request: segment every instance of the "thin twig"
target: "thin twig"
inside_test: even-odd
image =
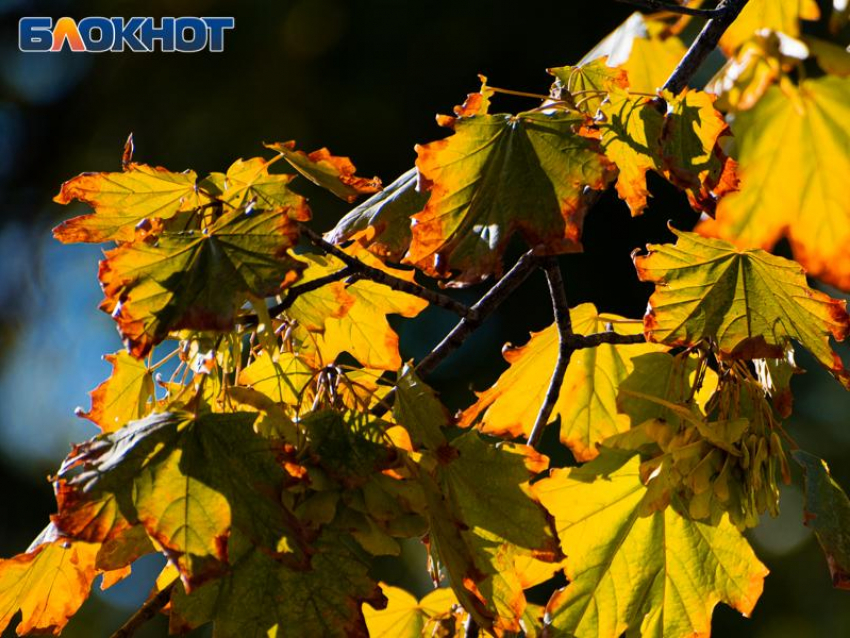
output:
[[[175,579],[151,598],[139,609],[116,631],[112,634],[111,638],[130,638],[146,623],[152,619],[168,604],[172,592],[180,579]]]
[[[555,257],[548,257],[544,264],[544,268],[552,301],[554,314],[559,336],[559,345],[558,358],[543,402],[528,440],[528,445],[536,448],[540,441],[544,430],[550,418],[561,389],[566,372],[574,349],[570,345],[569,340],[574,334],[572,328],[571,319],[561,270]]]
[[[716,47],[724,33],[735,20],[747,4],[749,0],[722,0],[716,10],[719,14],[707,22],[702,30],[663,87],[675,95],[683,91],[706,58]]]
[[[713,9],[696,9],[662,0],[616,0],[619,2],[638,6],[660,11],[664,11],[709,19],[718,17],[723,13],[724,9],[720,7]]]
[[[393,276],[386,272],[368,265],[327,241],[318,233],[303,224],[300,224],[301,233],[315,246],[327,254],[331,254],[339,259],[355,272],[358,276],[387,286],[393,289],[422,298],[431,304],[451,311],[463,317],[468,317],[471,309],[447,295],[429,289],[412,282]]]
[[[477,638],[479,635],[479,627],[477,623],[474,619],[470,613],[467,619],[465,624],[464,631],[464,638]]]
[[[470,309],[469,315],[461,320],[452,330],[416,367],[417,374],[424,376],[432,371],[459,347],[463,344],[467,337],[480,326],[486,317],[490,314],[522,284],[538,265],[538,258],[529,250],[519,259],[509,272],[505,275]]]
[[[640,334],[624,335],[612,331],[583,335],[572,334],[566,337],[566,341],[571,350],[577,350],[595,347],[605,344],[618,345],[628,345],[646,343],[646,338],[644,334]]]
[[[269,316],[274,317],[278,315],[291,307],[300,295],[314,291],[326,285],[343,279],[354,278],[360,276],[353,268],[346,266],[338,271],[325,276],[318,278],[288,289],[284,298],[281,302],[268,308]],[[237,324],[245,326],[254,326],[259,322],[259,318],[256,314],[240,316],[236,320]]]

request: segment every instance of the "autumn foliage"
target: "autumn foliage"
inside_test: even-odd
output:
[[[106,356],[113,374],[91,392],[91,409],[82,412],[102,433],[74,448],[52,478],[58,509],[29,550],[0,562],[0,630],[17,618],[17,634],[60,633],[99,577],[104,588],[128,576],[136,559],[157,551],[168,559],[145,608],[166,614],[175,634],[212,622],[216,638],[252,636],[569,636],[708,636],[717,602],[752,614],[768,572],[741,532],[780,510],[778,483],[791,481],[794,460],[805,470],[807,521],[823,547],[835,587],[850,588],[850,502],[820,459],[800,450],[781,424],[793,412],[794,348],[805,350],[848,389],[850,374],[833,348],[850,330],[846,306],[805,275],[850,292],[850,54],[835,42],[802,34],[801,22],[821,19],[814,1],[750,0],[717,43],[728,62],[706,86],[677,92],[662,87],[685,53],[701,17],[635,14],[575,65],[552,68],[553,86],[520,113],[497,112],[500,91],[487,83],[439,121],[447,136],[418,146],[416,166],[385,187],[325,148],[306,154],[291,142],[268,144],[269,156],[236,161],[224,172],[205,176],[137,163],[129,140],[118,172],[85,173],[62,184],[56,203],[84,202],[92,210],[55,227],[60,242],[113,242],[100,263],[101,309],[112,316],[127,349]],[[603,191],[612,187],[633,215],[652,214],[649,171],[681,190],[681,205],[693,209],[694,232],[670,227],[670,240],[633,254],[637,279],[655,285],[644,318],[621,317],[587,303],[568,309],[556,255],[582,250],[582,224]],[[426,382],[427,376],[531,274],[542,269],[549,282],[555,321],[520,345],[506,344],[507,371],[453,416]],[[371,577],[370,557],[400,555],[403,540],[424,542],[435,589],[421,600]],[[458,326],[421,361],[406,360],[388,316],[415,320],[429,305],[458,315]],[[310,228],[309,183],[357,205],[323,235]],[[538,449],[543,428],[555,422],[576,464],[557,468]],[[525,591],[558,575],[567,577],[544,608],[527,602]],[[492,281],[480,301],[468,307],[443,290]],[[797,262],[765,252],[787,237]],[[520,240],[528,251],[515,263],[506,263],[507,247]],[[846,9],[822,18],[837,33],[848,17]]]

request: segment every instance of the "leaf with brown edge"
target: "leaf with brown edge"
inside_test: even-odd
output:
[[[666,22],[635,12],[624,22],[583,57],[578,65],[584,65],[594,60],[605,57],[607,66],[623,69],[626,73],[631,91],[655,93],[665,82],[686,52],[686,46]]]
[[[724,515],[717,526],[691,520],[674,506],[641,516],[641,502],[650,494],[640,478],[640,460],[630,452],[606,450],[597,459],[579,468],[557,469],[533,487],[543,503],[552,514],[566,559],[564,563],[569,586],[554,593],[546,609],[546,635],[585,638],[618,638],[623,634],[662,638],[681,638],[710,635],[712,611],[718,602],[724,602],[748,617],[762,592],[767,569],[756,557],[748,543]]]
[[[455,131],[449,138],[416,147],[420,185],[431,193],[424,210],[413,216],[412,241],[404,262],[414,265],[430,276],[445,278],[451,277],[450,286],[462,286],[475,283],[502,272],[502,256],[513,235],[520,234],[527,244],[544,253],[551,254],[581,250],[581,233],[587,205],[584,189],[603,190],[612,176],[611,166],[599,151],[597,141],[577,134],[586,121],[582,115],[562,111],[550,112],[530,111],[514,115],[505,114],[441,117],[439,123]]]
[[[607,437],[630,428],[628,416],[618,414],[616,398],[619,385],[633,370],[632,357],[665,349],[654,344],[615,345],[604,344],[594,348],[587,348],[573,353],[552,414],[560,416],[561,429],[560,439],[573,453],[578,461],[588,461],[598,454],[596,445]],[[462,413],[459,425],[470,426],[484,413],[476,427],[484,433],[499,436],[528,437],[545,397],[558,355],[559,341],[557,327],[553,324],[541,332],[533,333],[528,343],[518,348],[507,348],[502,352],[510,367],[490,389],[478,394],[478,401]],[[620,334],[641,334],[643,327],[640,322],[630,322],[616,315],[599,313],[592,304],[582,304],[570,310],[573,329],[577,334],[594,334],[610,328]]]
[[[251,215],[239,210],[221,217],[211,228],[202,232],[164,232],[152,243],[142,240],[122,245],[106,253],[106,259],[100,262],[99,278],[106,297],[100,308],[112,314],[131,353],[138,358],[144,356],[173,330],[228,330],[233,328],[236,312],[249,294],[260,298],[280,293],[285,287],[298,279],[305,265],[291,257],[287,251],[297,242],[298,228],[284,211],[262,211]]]
[[[26,552],[8,559],[0,559],[0,634],[4,631],[19,610],[23,616],[16,628],[17,635],[42,634],[59,635],[69,620],[89,596],[92,584],[99,572],[94,562],[101,545],[65,538],[58,534],[53,526],[49,525]]]
[[[348,157],[333,156],[326,148],[319,149],[308,154],[303,151],[296,150],[294,141],[281,143],[265,144],[266,147],[281,154],[287,162],[302,175],[315,184],[331,192],[338,197],[350,203],[362,195],[377,193],[382,189],[381,181],[377,176],[370,179],[357,176],[355,167]]]
[[[844,491],[832,477],[828,466],[825,461],[802,450],[795,450],[792,455],[805,471],[805,502],[804,523],[813,530],[826,557],[832,578],[833,586],[840,589],[850,589],[850,501]]]
[[[720,148],[721,139],[729,135],[729,129],[722,117],[713,107],[714,97],[700,91],[688,91],[678,96],[667,93],[662,94],[667,103],[667,113],[659,112],[656,102],[643,96],[633,96],[626,91],[614,89],[601,107],[604,119],[599,125],[602,146],[606,155],[620,170],[616,187],[619,196],[628,204],[633,216],[641,214],[647,206],[648,193],[646,182],[646,171],[653,170],[686,193],[693,209],[713,215],[718,200],[737,187],[734,162]]]
[[[135,358],[123,351],[103,356],[112,366],[112,375],[91,392],[92,408],[87,412],[80,412],[79,416],[84,417],[94,422],[105,432],[115,431],[129,421],[140,419],[146,414],[150,406],[149,402],[154,396],[154,382],[152,373],[144,361]]]
[[[551,522],[539,502],[529,480],[548,467],[548,459],[527,446],[507,443],[492,445],[483,441],[477,432],[469,432],[456,439],[439,453],[433,477],[423,471],[421,478],[428,508],[431,549],[449,576],[458,599],[479,625],[498,636],[508,631],[517,631],[527,605],[523,587],[531,579],[525,575],[529,556],[548,563],[558,562],[561,556]]]
[[[298,295],[290,307],[286,309],[286,316],[297,321],[299,325],[313,332],[324,332],[326,321],[331,318],[339,318],[346,315],[357,300],[347,291],[347,287],[343,280],[327,283],[319,288]],[[330,276],[345,268],[345,264],[333,256],[316,254],[304,254],[299,256],[307,265],[298,283],[307,284],[315,280]]]
[[[345,535],[326,529],[312,545],[309,561],[297,566],[278,560],[237,533],[229,541],[228,552],[232,559],[232,567],[225,576],[187,593],[179,583],[172,595],[170,609],[170,632],[182,633],[207,623],[213,622],[213,635],[219,638],[243,638],[247,636],[285,636],[293,638],[369,638],[362,610],[364,603],[381,610],[387,603],[377,584],[368,575],[369,566],[350,547],[350,539]]]
[[[850,386],[850,376],[829,343],[830,336],[841,342],[850,330],[850,320],[843,302],[807,286],[804,270],[795,262],[758,250],[741,250],[726,242],[672,229],[678,239],[676,244],[648,245],[648,254],[633,256],[639,279],[656,284],[644,321],[647,338],[671,346],[691,346],[705,339],[715,340],[721,357],[745,359],[780,358],[791,340],[800,343],[846,387]]]
[[[552,88],[553,97],[563,99],[569,99],[575,107],[593,117],[607,93],[616,88],[627,89],[629,85],[628,75],[624,69],[608,66],[607,61],[607,55],[579,65],[551,68],[547,71],[557,79]]]
[[[753,108],[737,114],[732,126],[736,142],[741,180],[740,191],[724,198],[718,207],[716,221],[708,220],[697,227],[698,232],[730,241],[742,248],[770,249],[783,237],[788,237],[794,257],[809,274],[843,290],[850,290],[850,199],[844,195],[850,174],[850,132],[843,122],[850,121],[850,77],[843,78],[828,76],[802,82],[799,86],[771,87]]]
[[[396,262],[400,261],[409,248],[412,236],[411,229],[411,218],[414,214],[422,211],[428,199],[428,194],[417,190],[418,174],[415,168],[406,172],[380,192],[372,196],[345,215],[325,237],[330,242],[340,244],[357,236],[359,241],[374,254]]]
[[[354,300],[343,316],[328,316],[325,320],[323,330],[314,333],[320,359],[326,364],[333,362],[341,352],[347,352],[357,359],[363,366],[381,370],[397,370],[403,365],[399,349],[399,338],[388,322],[387,315],[395,314],[408,318],[415,317],[427,307],[428,303],[420,298],[362,278],[345,287],[345,293]],[[408,281],[414,281],[415,271],[391,268],[367,250],[358,242],[354,242],[344,250],[367,265]],[[339,260],[328,255],[325,259],[338,271],[345,265]],[[314,293],[307,293],[303,297],[308,298]]]
[[[134,525],[141,525],[179,569],[184,582],[193,586],[223,574],[228,563],[227,538],[236,528],[270,554],[301,560],[299,526],[281,504],[278,496],[286,477],[278,461],[273,441],[254,432],[252,425],[257,415],[253,413],[217,414],[161,413],[130,424],[119,430],[76,447],[56,478],[58,513],[52,519],[62,533],[91,542],[106,542],[116,539]]]
[[[205,180],[204,185],[214,187],[216,197],[236,208],[252,203],[258,209],[270,210],[286,209],[289,216],[298,221],[310,221],[311,212],[305,198],[290,190],[289,185],[295,176],[291,174],[270,174],[268,168],[275,160],[266,160],[262,158],[252,158],[248,160],[237,159],[228,169],[226,174],[213,173]]]
[[[130,241],[134,239],[136,225],[141,221],[148,218],[168,219],[180,212],[192,210],[209,200],[196,187],[197,175],[192,171],[174,173],[160,167],[154,167],[141,164],[130,164],[126,171],[114,173],[84,173],[64,183],[54,201],[61,204],[67,204],[75,200],[89,204],[95,212],[67,220],[53,230],[54,237],[64,243],[118,241]]]

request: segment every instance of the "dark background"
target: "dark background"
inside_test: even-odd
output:
[[[484,72],[495,86],[545,93],[551,80],[544,69],[574,62],[629,15],[631,9],[612,0],[500,3],[482,1],[402,3],[390,0],[299,0],[241,3],[208,0],[35,2],[0,0],[0,407],[0,556],[22,552],[46,522],[55,505],[46,476],[58,466],[70,443],[95,435],[96,427],[73,416],[75,405],[89,406],[86,393],[110,373],[100,355],[122,347],[110,319],[97,311],[96,246],[61,246],[50,238],[49,227],[84,210],[51,203],[62,181],[82,171],[118,170],[124,138],[134,132],[137,160],[177,170],[224,171],[234,159],[266,154],[260,143],[295,139],[305,151],[327,145],[335,154],[350,155],[363,175],[379,174],[387,184],[415,161],[413,146],[445,136],[433,120],[480,86],[476,75]],[[783,493],[783,514],[749,535],[759,555],[772,571],[752,621],[720,606],[715,616],[716,635],[770,637],[850,635],[848,594],[832,590],[826,565],[811,534],[802,525],[801,492],[793,486]],[[609,192],[589,216],[585,234],[586,253],[562,258],[571,305],[591,300],[602,310],[639,318],[650,291],[636,281],[629,253],[649,241],[670,241],[667,220],[686,230],[696,221],[683,196],[658,180],[650,181],[655,198],[644,218],[631,219],[625,206]],[[227,33],[222,54],[23,54],[17,51],[17,19],[22,16],[234,15],[237,29]],[[523,343],[529,330],[540,330],[552,320],[543,279],[538,276],[430,379],[457,408],[494,380],[505,366],[499,354],[503,342]],[[850,397],[802,355],[798,358],[811,372],[794,380],[798,401],[789,429],[803,446],[829,460],[838,479],[850,484]],[[108,636],[144,598],[161,563],[145,558],[131,578],[103,595],[96,593],[65,631],[69,637]],[[453,325],[453,318],[437,308],[400,328],[405,356],[421,357]],[[310,190],[316,229],[327,230],[347,207],[323,193]],[[379,577],[423,592],[422,583],[404,579],[396,564],[380,564]],[[496,109],[518,110],[535,104],[523,99],[499,97]],[[164,622],[147,627],[147,636],[166,635]],[[411,549],[405,559],[421,567],[421,554]],[[459,293],[469,301],[482,290]]]

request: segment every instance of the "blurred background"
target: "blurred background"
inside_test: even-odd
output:
[[[233,160],[265,154],[262,143],[295,139],[305,151],[327,145],[334,154],[351,156],[363,176],[379,175],[386,185],[415,162],[414,145],[446,136],[433,120],[479,87],[477,73],[486,73],[492,85],[545,94],[551,79],[544,69],[574,62],[630,14],[631,8],[613,0],[499,3],[481,1],[402,3],[392,0],[287,0],[239,3],[211,0],[100,0],[52,1],[0,0],[0,429],[0,557],[22,552],[46,523],[55,505],[47,476],[56,469],[72,444],[97,434],[95,425],[74,416],[75,406],[89,407],[87,392],[108,376],[110,367],[99,356],[122,348],[111,319],[96,309],[101,296],[96,277],[100,246],[62,246],[51,238],[50,228],[65,218],[85,212],[81,206],[62,207],[50,201],[63,181],[81,172],[119,170],[123,142],[133,132],[137,160],[175,170],[224,171]],[[749,534],[757,552],[772,572],[752,620],[721,606],[715,615],[715,635],[767,638],[850,635],[850,594],[833,590],[826,564],[811,533],[802,524],[802,493],[794,485],[783,492],[782,515]],[[696,221],[683,196],[659,180],[650,180],[654,198],[646,215],[635,220],[610,191],[591,213],[585,230],[586,253],[562,258],[571,305],[591,301],[601,310],[640,318],[650,290],[636,281],[629,254],[646,243],[671,240],[666,223],[688,230]],[[17,51],[17,21],[21,16],[55,17],[162,15],[235,16],[236,29],[226,33],[224,53],[23,54]],[[505,367],[499,351],[504,342],[520,343],[552,321],[543,277],[536,277],[430,379],[453,409],[470,403],[472,390],[488,387]],[[808,373],[794,379],[795,411],[787,429],[805,448],[829,461],[836,479],[850,486],[850,396],[808,359],[797,356]],[[109,636],[145,598],[162,562],[144,558],[131,579],[92,597],[65,632],[70,637]],[[419,321],[397,325],[406,357],[422,357],[453,324],[453,317],[431,309]],[[328,230],[348,208],[320,191],[309,190],[317,230]],[[375,565],[379,578],[423,592],[424,583],[404,579],[397,562]],[[512,111],[535,105],[524,99],[499,97],[495,107]],[[165,622],[153,622],[145,629],[147,636],[166,636]],[[413,547],[404,560],[422,568],[422,554]],[[469,301],[483,292],[474,288],[458,294]]]

